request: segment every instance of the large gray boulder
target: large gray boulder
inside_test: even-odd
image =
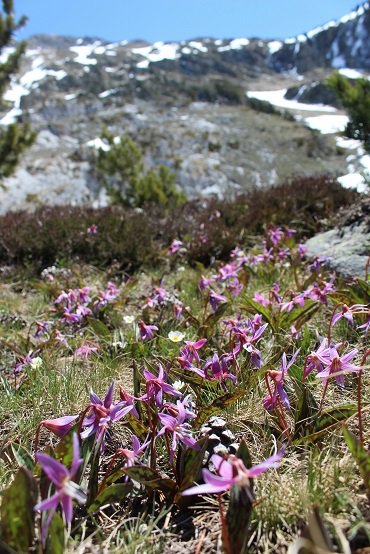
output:
[[[329,265],[338,272],[347,277],[359,277],[364,278],[366,265],[370,252],[370,229],[367,223],[364,221],[359,223],[332,230],[318,234],[307,241],[306,244],[309,256],[326,256],[330,258]]]

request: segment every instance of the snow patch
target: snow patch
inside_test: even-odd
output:
[[[105,98],[113,94],[118,90],[116,89],[111,89],[103,92],[98,95],[99,98]]]
[[[283,42],[279,41],[270,41],[267,45],[268,48],[271,55],[277,52],[282,48],[283,44]]]
[[[204,44],[198,41],[190,41],[189,44],[190,47],[203,53],[208,52],[208,48],[203,45]]]
[[[336,108],[331,106],[327,106],[322,104],[311,104],[301,103],[297,101],[293,100],[289,100],[284,97],[288,89],[279,89],[281,90],[269,91],[249,91],[246,93],[249,98],[255,98],[259,100],[266,101],[272,104],[277,107],[288,109],[300,110],[305,111],[315,111],[336,112]]]
[[[250,40],[245,38],[237,38],[233,40],[227,45],[218,47],[217,50],[220,52],[228,51],[233,50],[239,50],[246,46],[250,45]]]
[[[350,173],[340,177],[336,180],[345,188],[350,189],[354,189],[361,193],[367,191],[368,187],[366,182],[363,176],[359,173]]]
[[[304,119],[305,124],[312,129],[320,131],[323,134],[331,134],[344,131],[347,125],[349,118],[345,115],[324,115],[318,116],[308,117]]]
[[[145,59],[137,64],[137,68],[145,69],[149,67],[149,63],[153,63],[161,61],[166,59],[170,60],[174,60],[179,58],[179,43],[169,43],[157,42],[152,45],[145,47],[133,48],[131,53],[142,56]]]
[[[30,91],[38,86],[37,83],[48,76],[52,76],[59,80],[63,79],[68,74],[63,70],[58,70],[58,71],[47,69],[43,67],[44,60],[40,55],[32,61],[32,69],[23,74],[19,79],[13,78],[9,88],[4,95],[4,100],[11,102],[15,105],[13,107],[0,121],[0,125],[8,125],[15,122],[17,118],[21,113],[20,105],[22,96],[30,95]]]
[[[90,147],[94,147],[96,149],[100,149],[106,152],[110,150],[110,146],[99,137],[96,138],[91,140],[86,143],[86,145]]]
[[[15,47],[8,46],[10,47],[5,47],[2,51],[0,57],[0,63],[2,64],[6,63],[10,55],[12,55],[15,51],[16,50]]]
[[[74,93],[70,93],[72,94],[67,94],[64,96],[65,100],[70,101],[68,100],[72,100],[76,98],[77,98],[78,95]]]
[[[70,51],[78,55],[72,60],[76,63],[84,65],[96,65],[98,61],[94,58],[90,58],[91,54],[98,48],[100,47],[101,43],[100,41],[96,41],[92,44],[88,45],[79,45],[80,38],[77,42],[78,46],[74,46],[70,47]]]

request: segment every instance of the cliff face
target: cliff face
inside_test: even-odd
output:
[[[285,41],[281,48],[272,56],[271,67],[276,71],[285,71],[294,69],[301,74],[318,67],[329,68],[352,68],[370,70],[370,2],[365,2],[352,12],[339,20],[330,22],[305,34]]]
[[[331,22],[304,35],[282,41],[240,38],[220,40],[203,38],[173,43],[147,43],[142,41],[111,43],[94,37],[81,38],[40,35],[32,37],[19,75],[11,84],[6,96],[9,105],[0,114],[1,124],[8,124],[17,117],[30,122],[39,135],[37,142],[26,155],[16,175],[5,182],[6,190],[0,189],[0,212],[43,202],[104,202],[104,194],[91,169],[91,161],[100,143],[98,139],[105,124],[116,135],[129,134],[143,148],[147,166],[163,163],[176,173],[178,184],[190,195],[233,194],[254,186],[269,186],[294,173],[345,173],[347,169],[345,150],[338,150],[333,136],[314,132],[304,124],[307,110],[313,115],[332,114],[338,106],[322,81],[337,67],[358,77],[370,71],[370,8],[367,2],[337,22]],[[275,107],[251,99],[266,90],[266,97]],[[316,104],[332,104],[323,107]]]

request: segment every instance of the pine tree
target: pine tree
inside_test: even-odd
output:
[[[102,133],[101,138],[107,148],[100,148],[97,156],[92,162],[95,168],[97,178],[104,184],[113,203],[134,207],[141,207],[147,204],[157,204],[167,208],[173,206],[182,204],[186,199],[185,194],[176,187],[176,176],[166,167],[161,165],[152,170],[144,171],[143,153],[139,146],[128,136],[116,137],[105,128]]]
[[[3,97],[5,92],[11,81],[12,76],[19,70],[20,60],[26,49],[26,42],[22,41],[16,44],[14,42],[14,33],[26,24],[27,20],[25,16],[16,21],[14,15],[14,7],[13,0],[2,0],[2,9],[0,12],[0,55],[4,54],[11,45],[14,49],[9,54],[6,60],[0,64],[0,105],[2,109],[6,105]],[[0,180],[11,175],[14,171],[21,155],[23,151],[33,143],[35,139],[35,133],[31,131],[28,123],[21,124],[13,123],[6,127],[0,127]]]
[[[345,133],[347,137],[361,140],[364,144],[366,150],[370,151],[370,81],[364,78],[360,78],[355,80],[351,80],[343,76],[336,72],[328,79],[328,84],[337,95],[343,106],[347,111],[349,118],[349,122],[346,128]]]

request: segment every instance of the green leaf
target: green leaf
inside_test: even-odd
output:
[[[221,317],[223,317],[229,306],[229,302],[224,302],[219,304],[215,312],[210,314],[206,319],[202,325],[201,328],[202,329],[204,328],[209,332],[213,331],[214,327]]]
[[[87,500],[86,504],[89,507],[95,499],[98,491],[99,473],[99,467],[101,446],[104,439],[104,433],[102,433],[98,441],[96,441],[93,449],[91,455],[91,464],[89,480],[88,489]]]
[[[92,513],[99,509],[102,505],[118,503],[125,499],[127,495],[131,492],[132,488],[133,488],[131,483],[114,483],[107,487],[99,494],[97,496],[90,506],[88,510],[89,513]]]
[[[311,392],[307,386],[301,387],[296,387],[299,392],[299,398],[295,412],[295,424],[293,440],[298,438],[304,436],[307,428],[308,422],[312,421],[318,412],[318,406],[314,397]]]
[[[244,439],[243,439],[240,444],[235,456],[242,460],[246,468],[251,468],[252,466],[252,461],[250,453],[246,443]]]
[[[350,451],[359,469],[359,471],[364,483],[364,485],[368,493],[370,492],[370,454],[363,446],[353,433],[352,433],[343,425],[343,432],[345,440]]]
[[[184,490],[190,487],[194,482],[198,480],[200,472],[202,467],[204,456],[208,442],[208,438],[204,437],[195,444],[193,448],[186,448],[184,455],[183,466],[181,469],[181,476],[180,491]]]
[[[147,466],[133,466],[124,469],[123,473],[127,475],[132,479],[138,482],[150,490],[159,490],[164,493],[165,496],[170,497],[174,496],[177,490],[177,486],[175,482],[171,479],[165,478],[158,472],[154,470]]]
[[[138,438],[142,439],[147,436],[148,429],[142,421],[137,419],[130,413],[126,415],[125,421],[125,425],[127,425]]]
[[[73,456],[73,434],[77,432],[78,424],[75,424],[68,432],[67,434],[63,436],[57,444],[54,450],[54,457],[67,467],[71,467]]]
[[[246,394],[246,390],[238,388],[236,391],[227,393],[213,400],[212,404],[200,409],[198,415],[194,421],[194,427],[198,428],[210,418],[213,415],[222,411],[228,406]]]
[[[275,326],[275,322],[273,316],[273,315],[269,309],[261,304],[255,301],[249,296],[244,296],[242,300],[244,305],[248,312],[255,313],[262,315],[265,321],[269,323],[272,328],[276,327]]]
[[[231,488],[229,506],[226,516],[226,523],[230,548],[229,553],[232,554],[247,554],[248,550],[248,544],[249,532],[248,532],[253,505],[254,496],[253,493],[253,480],[250,480],[250,484],[245,486],[240,486],[236,485]]]
[[[56,513],[53,517],[50,525],[48,531],[48,535],[45,550],[45,554],[63,554],[65,546],[65,533],[64,524],[62,519],[60,515]]]
[[[104,339],[109,339],[111,336],[111,332],[107,326],[101,321],[94,318],[93,318],[88,317],[88,322],[91,327],[97,336]]]
[[[30,470],[33,471],[35,464],[34,460],[32,456],[28,451],[28,450],[21,445],[12,442],[11,447],[11,451],[15,461],[19,467],[25,467]]]
[[[338,405],[325,410],[308,420],[306,425],[302,425],[300,432],[302,436],[301,438],[297,438],[294,442],[296,444],[307,442],[314,442],[320,438],[337,425],[345,421],[350,417],[357,413],[357,405],[352,403],[345,403],[347,404]]]
[[[26,553],[33,543],[34,537],[34,509],[37,499],[37,491],[36,482],[30,471],[23,466],[18,471],[13,482],[4,493],[1,505],[2,540],[9,546],[13,548],[18,552]]]
[[[298,307],[294,309],[289,313],[285,312],[281,315],[280,322],[280,326],[285,329],[288,329],[293,323],[298,330],[306,323],[311,319],[321,306],[319,302],[311,300],[306,300],[304,307]]]
[[[163,477],[159,472],[153,469],[148,466],[140,465],[135,465],[124,469],[124,473],[134,480],[140,483],[150,482],[154,480],[159,480]]]
[[[201,324],[199,320],[194,316],[192,315],[190,311],[185,308],[183,308],[183,313],[186,317],[188,322],[196,329],[198,329],[199,328]]]

